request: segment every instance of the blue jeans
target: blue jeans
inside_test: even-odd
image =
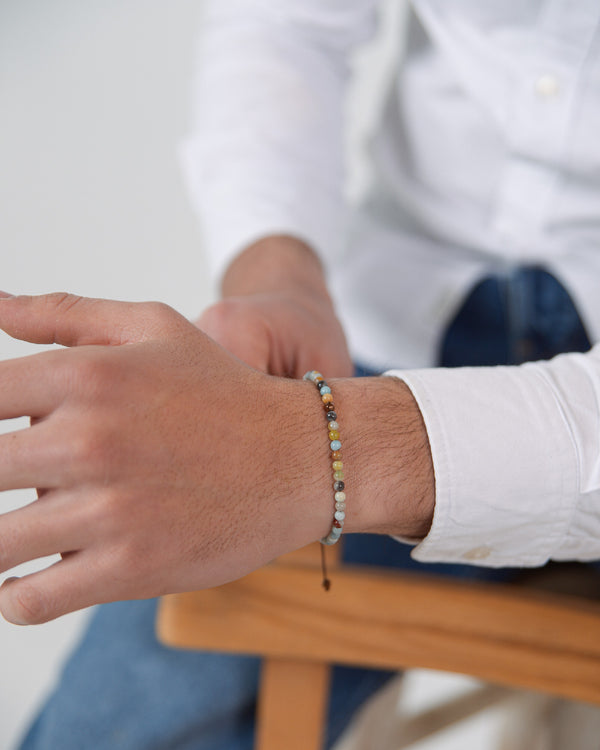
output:
[[[253,742],[255,701],[260,662],[256,658],[172,650],[160,645],[154,636],[155,600],[112,603],[97,608],[84,638],[68,661],[59,684],[25,738],[20,750],[211,750],[251,750]],[[505,364],[550,357],[562,351],[585,351],[590,345],[578,315],[565,289],[551,276],[540,268],[521,268],[508,275],[485,278],[472,291],[445,333],[440,348],[441,366]],[[512,577],[512,569],[496,570],[459,565],[420,564],[412,560],[409,548],[381,535],[348,535],[345,540],[344,559],[350,562],[419,570],[474,579],[504,579]],[[328,748],[338,738],[356,709],[392,676],[388,672],[335,666],[328,726]],[[374,374],[358,368],[357,375]]]

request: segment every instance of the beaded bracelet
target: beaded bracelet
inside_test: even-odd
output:
[[[330,582],[326,574],[324,547],[335,544],[341,537],[345,520],[346,500],[345,487],[339,428],[331,390],[321,373],[313,370],[306,373],[302,378],[314,383],[318,390],[325,409],[332,461],[334,502],[334,515],[331,529],[328,535],[320,540],[322,548],[323,587],[328,591],[330,587]]]

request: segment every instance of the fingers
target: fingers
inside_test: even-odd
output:
[[[107,600],[102,597],[103,591],[99,582],[99,575],[92,562],[92,555],[79,552],[68,556],[44,570],[19,578],[8,578],[0,588],[0,613],[11,623],[22,625],[41,624],[64,614]]]
[[[86,298],[66,293],[57,293],[39,296],[20,296],[0,299],[0,327],[13,337],[35,343],[47,344],[56,343],[66,346],[79,346],[88,344],[105,345],[117,345],[146,340],[152,337],[162,328],[185,320],[172,309],[159,303],[135,303]]]
[[[164,592],[165,587],[154,582],[149,589],[143,582],[131,582],[131,571],[115,562],[118,556],[105,549],[101,554],[95,547],[65,555],[62,559],[45,569],[19,578],[9,578],[0,587],[0,612],[8,622],[21,625],[38,624],[49,621],[65,614],[97,604],[134,598],[148,598]]]
[[[64,352],[52,351],[0,362],[0,419],[9,419],[27,416],[37,418],[47,416],[64,397],[64,387],[59,378],[61,370],[61,356]]]
[[[229,352],[254,368],[264,372],[268,372],[270,351],[272,343],[268,327],[262,317],[256,313],[246,300],[228,299],[219,302],[207,308],[196,322],[197,326]]]
[[[85,503],[79,502],[80,498],[72,498],[68,493],[46,492],[42,500],[35,501],[24,507],[11,511],[0,516],[0,573],[26,562],[59,553],[71,552],[79,549],[91,542],[93,533]]]
[[[332,377],[350,377],[354,370],[342,328],[328,299],[316,299],[300,295],[283,295],[278,293],[226,298],[206,309],[196,324],[228,351],[254,368],[276,376],[291,377],[301,377],[306,371],[317,367]]]
[[[48,421],[29,428],[0,435],[0,491],[38,487],[51,488],[64,484],[69,475],[70,468],[75,465],[77,458],[77,445],[70,448],[67,436],[58,435],[56,427]]]

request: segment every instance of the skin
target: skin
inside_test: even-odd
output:
[[[222,286],[222,300],[205,311],[198,321],[199,327],[241,359],[257,369],[278,376],[301,378],[307,370],[317,369],[331,377],[351,377],[354,370],[342,328],[337,318],[326,284],[322,267],[317,257],[307,245],[291,237],[275,236],[266,238],[252,245],[235,259],[226,272]]]
[[[63,344],[66,348],[0,363],[0,419],[31,416],[31,428],[0,436],[0,490],[37,487],[39,500],[0,516],[0,573],[28,560],[59,552],[63,559],[43,571],[5,581],[0,588],[0,613],[15,624],[40,623],[91,604],[211,587],[241,577],[280,555],[321,538],[329,531],[332,516],[331,475],[323,413],[314,385],[296,379],[308,369],[322,369],[331,383],[340,420],[348,493],[347,533],[372,531],[415,537],[427,534],[435,504],[433,470],[425,428],[418,408],[405,384],[391,378],[353,379],[344,336],[333,310],[318,261],[308,247],[291,238],[271,238],[250,248],[233,263],[223,283],[224,301],[208,309],[198,322],[206,333],[163,304],[93,300],[65,294],[0,299],[0,327],[13,336],[30,342]]]

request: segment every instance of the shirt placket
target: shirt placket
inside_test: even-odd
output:
[[[593,0],[574,3],[562,0],[545,3],[540,13],[531,51],[522,57],[525,61],[520,79],[516,83],[514,96],[507,115],[506,142],[507,153],[506,164],[499,182],[491,218],[491,230],[501,254],[511,263],[530,261],[544,256],[543,231],[551,209],[551,198],[564,163],[564,155],[570,134],[573,112],[580,89],[581,72],[600,17],[600,5]]]

